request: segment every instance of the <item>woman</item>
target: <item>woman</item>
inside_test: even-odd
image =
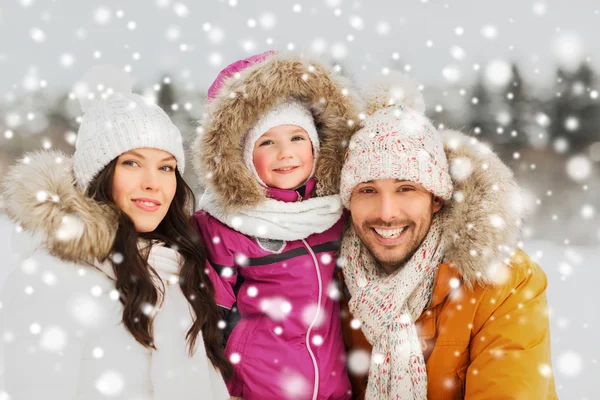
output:
[[[83,102],[84,114],[72,160],[57,152],[36,153],[11,169],[3,186],[8,215],[24,229],[36,233],[42,245],[10,275],[2,292],[0,313],[4,352],[4,387],[11,399],[181,399],[229,399],[223,380],[231,375],[233,369],[222,353],[218,309],[213,297],[213,286],[207,274],[202,246],[190,222],[195,202],[193,194],[182,178],[185,163],[180,133],[161,109],[127,90],[108,89],[92,100]],[[116,87],[105,84],[98,88]]]

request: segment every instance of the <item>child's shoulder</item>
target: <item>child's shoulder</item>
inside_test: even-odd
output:
[[[239,248],[240,242],[244,236],[205,211],[199,209],[194,216],[195,228],[202,238],[206,246],[230,249],[234,249]]]
[[[207,212],[203,210],[197,210],[194,216],[194,220],[197,228],[199,232],[204,233],[217,233],[230,231],[235,234],[235,231],[217,219]]]

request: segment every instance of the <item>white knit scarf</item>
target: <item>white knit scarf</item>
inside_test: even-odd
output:
[[[334,195],[312,198],[296,202],[285,202],[267,198],[256,206],[242,209],[234,213],[226,212],[223,207],[223,202],[207,188],[200,200],[200,208],[227,226],[245,235],[266,239],[290,241],[304,239],[312,234],[324,232],[333,226],[341,217],[343,208],[339,195]]]
[[[435,216],[429,231],[421,245],[401,269],[390,275],[381,270],[373,256],[363,244],[351,225],[342,240],[341,253],[345,260],[343,270],[345,282],[351,295],[349,308],[354,318],[360,320],[362,330],[373,349],[370,366],[366,398],[371,400],[384,399],[427,399],[427,377],[426,368],[415,324],[430,301],[437,267],[442,262],[444,246],[439,222]]]
[[[148,263],[158,274],[164,286],[164,295],[161,291],[161,282],[155,282],[159,295],[158,306],[150,312],[156,313],[153,321],[154,343],[157,349],[151,352],[151,378],[154,395],[153,399],[161,400],[174,399],[190,400],[201,398],[221,400],[230,398],[222,376],[213,366],[207,356],[201,332],[197,338],[195,351],[193,356],[189,357],[186,335],[192,323],[192,319],[195,314],[181,290],[178,283],[179,272],[182,261],[181,254],[172,249],[154,243],[149,251]],[[105,262],[94,265],[112,279],[116,280],[111,262]]]

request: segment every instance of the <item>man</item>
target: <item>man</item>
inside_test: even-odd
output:
[[[349,310],[344,332],[355,398],[380,399],[556,399],[551,367],[549,327],[545,292],[547,283],[545,273],[522,250],[516,249],[520,220],[518,188],[510,170],[485,146],[473,139],[454,131],[438,132],[424,115],[424,103],[418,90],[404,79],[399,84],[373,94],[367,99],[368,113],[362,128],[351,139],[341,177],[341,198],[351,213],[351,221],[344,235],[341,251],[346,298]],[[368,379],[359,360],[370,352]]]

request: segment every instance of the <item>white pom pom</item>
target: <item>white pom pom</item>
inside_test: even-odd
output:
[[[99,65],[91,68],[75,85],[73,90],[80,103],[82,111],[87,112],[94,101],[100,99],[105,99],[115,93],[132,93],[133,79],[125,72],[111,65]]]
[[[372,113],[380,109],[396,105],[402,105],[408,107],[417,112],[423,114],[425,113],[425,102],[416,82],[407,76],[397,71],[390,71],[388,74],[370,83],[364,92],[363,97],[367,106],[367,112]]]

